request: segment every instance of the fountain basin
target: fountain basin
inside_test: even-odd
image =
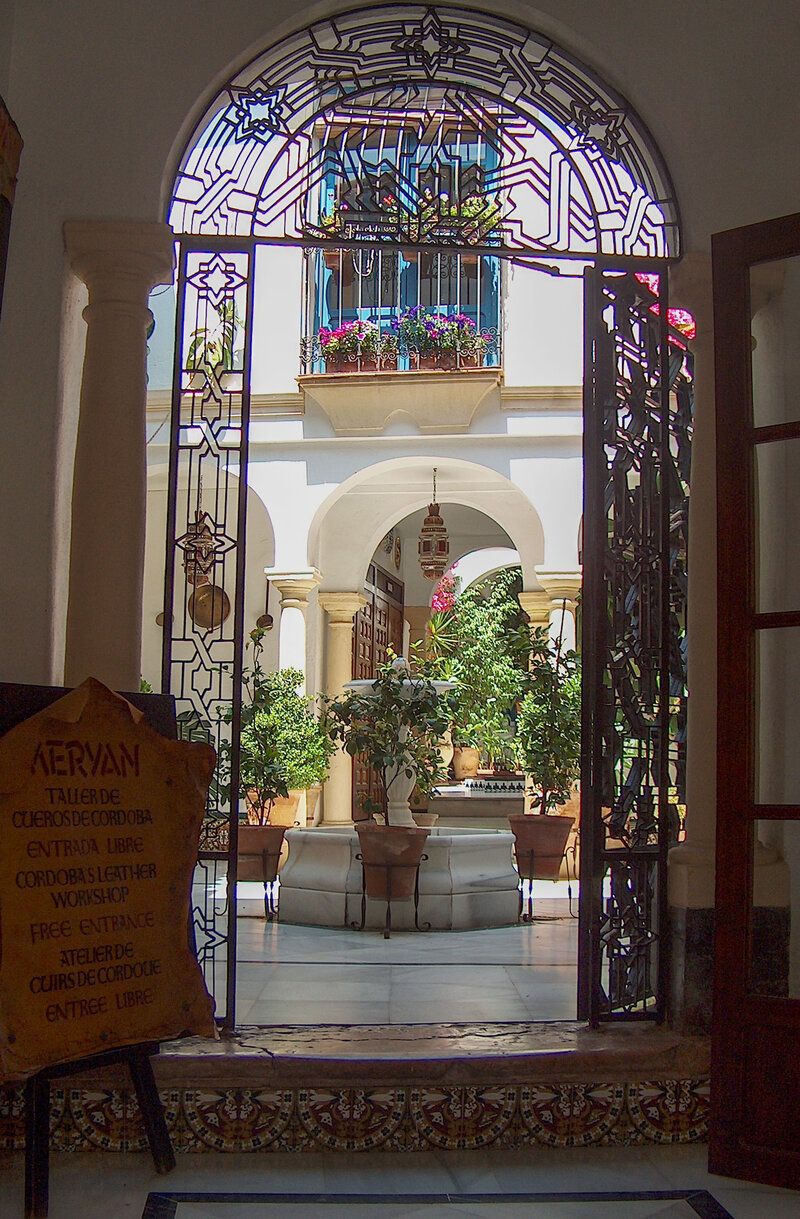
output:
[[[518,875],[512,861],[513,834],[509,831],[444,828],[433,826],[424,849],[429,858],[421,863],[419,878],[419,922],[437,930],[477,929],[517,924],[519,910]],[[289,858],[281,873],[280,902],[280,922],[304,925],[338,927],[361,921],[362,874],[357,833],[351,825],[288,830]],[[414,927],[413,901],[395,901],[392,905],[392,926],[397,929]],[[367,900],[366,927],[383,928],[385,920],[385,902]]]

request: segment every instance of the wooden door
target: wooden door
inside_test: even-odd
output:
[[[354,629],[352,674],[354,679],[367,679],[375,676],[377,669],[386,659],[390,647],[398,655],[402,654],[404,589],[403,583],[375,564],[370,564],[363,593],[368,602],[356,616]],[[380,800],[381,784],[378,775],[357,756],[353,761],[353,818],[358,821],[364,817],[361,801],[362,795],[374,800]]]
[[[710,1168],[715,1172],[795,1188],[800,1184],[800,728],[800,538],[800,214],[716,235],[712,242],[716,363],[718,514],[718,743],[717,855]]]

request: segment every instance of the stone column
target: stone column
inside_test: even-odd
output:
[[[66,639],[65,682],[73,686],[91,674],[115,689],[138,691],[140,676],[142,597],[145,539],[146,470],[145,429],[146,383],[146,331],[152,317],[146,301],[153,286],[173,282],[173,235],[168,226],[155,222],[66,221],[63,238],[70,267],[89,289],[89,303],[84,312],[87,328],[74,470],[69,594]]]
[[[577,601],[582,585],[582,573],[580,569],[568,571],[551,571],[537,566],[536,577],[551,599],[550,634],[555,644],[558,640],[559,636],[563,634],[562,651],[574,650],[576,646],[576,613]]]
[[[354,617],[366,604],[366,598],[361,594],[349,592],[320,593],[319,602],[328,615],[326,678],[326,692],[331,698],[344,694],[344,686],[352,677],[352,654]],[[352,758],[340,747],[331,759],[329,774],[323,793],[323,824],[352,823]]]
[[[409,624],[410,632],[410,643],[425,641],[426,627],[430,617],[431,611],[428,606],[407,606],[403,610],[405,621]]]
[[[522,609],[528,617],[531,632],[538,628],[549,628],[551,610],[552,606],[549,594],[543,590],[525,590],[517,596]]]
[[[278,589],[280,594],[279,653],[279,669],[298,668],[305,676],[300,690],[306,691],[306,616],[309,594],[321,579],[321,573],[315,569],[291,572],[266,569],[265,574]]]

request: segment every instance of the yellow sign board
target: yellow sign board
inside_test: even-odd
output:
[[[0,738],[0,1082],[25,1078],[45,1066],[144,1041],[158,1041],[186,1033],[214,1037],[213,1004],[187,940],[191,885],[207,788],[215,761],[210,745],[168,740],[151,729],[136,708],[91,678],[78,688]]]

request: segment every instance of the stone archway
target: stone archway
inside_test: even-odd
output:
[[[643,125],[629,105],[574,58],[525,28],[502,19],[451,8],[436,10],[411,5],[361,10],[320,21],[269,49],[231,79],[202,117],[182,159],[172,195],[170,220],[185,237],[181,244],[183,357],[192,351],[192,337],[213,318],[240,326],[243,341],[227,361],[182,359],[183,383],[174,403],[178,416],[188,399],[200,408],[197,435],[176,429],[175,465],[195,453],[242,468],[247,464],[253,332],[252,298],[259,248],[370,249],[412,246],[529,263],[639,257],[663,272],[663,259],[679,254],[677,208],[667,172]],[[397,112],[412,113],[425,153],[408,174],[397,158],[379,166],[360,148],[339,149],[330,136],[343,114],[351,121],[368,112],[392,123]],[[493,152],[464,175],[441,150],[436,115],[443,111],[461,123],[467,109],[476,117],[478,135]],[[244,499],[217,525],[221,544],[243,570]],[[351,211],[343,227],[332,233],[325,224],[332,214],[321,196],[326,173]],[[479,192],[497,222],[490,242],[483,228],[468,223],[467,206]],[[318,338],[303,330],[304,369],[319,359]],[[499,327],[480,335],[497,363]],[[234,710],[242,658],[233,639]],[[399,371],[422,367],[401,349]],[[185,522],[174,521],[175,545],[185,544]],[[243,640],[243,611],[237,608],[237,638]],[[435,230],[425,226],[434,198]],[[389,199],[376,197],[389,184]],[[231,845],[237,833],[231,816]],[[641,301],[645,317],[651,301]]]

